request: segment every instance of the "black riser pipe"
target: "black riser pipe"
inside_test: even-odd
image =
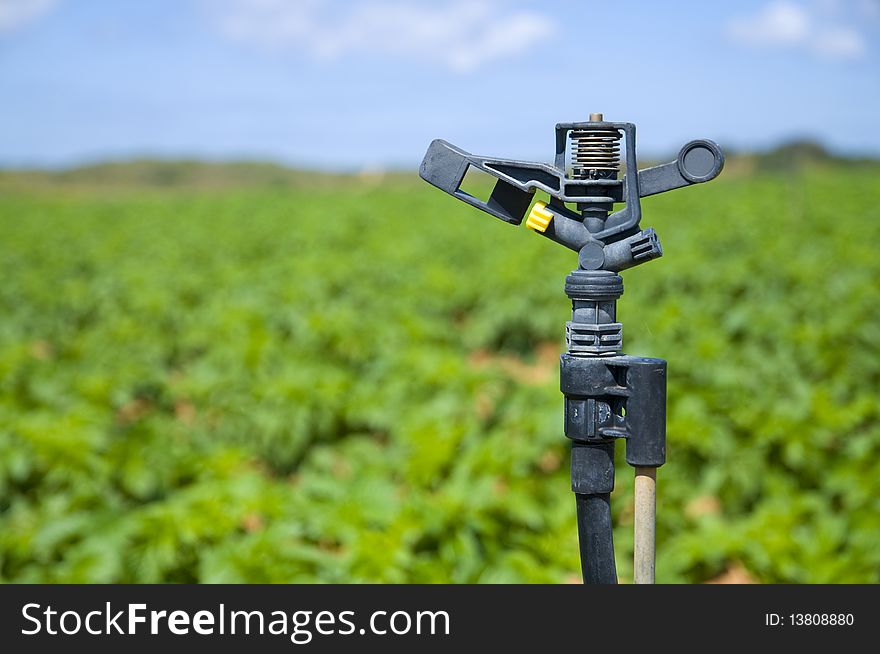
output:
[[[617,578],[614,552],[610,502],[610,493],[588,495],[576,493],[578,529],[582,572],[585,584],[617,584]]]

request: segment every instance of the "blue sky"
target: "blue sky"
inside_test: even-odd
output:
[[[430,139],[440,136],[478,154],[551,160],[555,122],[585,119],[590,111],[603,111],[607,119],[636,122],[641,153],[672,153],[690,138],[707,137],[737,148],[762,148],[796,137],[816,137],[841,153],[880,155],[880,0],[750,0],[735,2],[443,0],[402,2],[395,0],[0,0],[0,166],[55,166],[135,156],[270,159],[301,166],[349,169],[417,165]]]

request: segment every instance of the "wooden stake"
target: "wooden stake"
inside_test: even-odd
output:
[[[635,472],[634,499],[634,584],[653,584],[655,580],[655,531],[656,509],[656,467],[636,467]]]

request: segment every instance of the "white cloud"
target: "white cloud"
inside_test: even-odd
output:
[[[734,18],[727,24],[727,34],[733,42],[752,47],[771,47],[795,49],[809,52],[820,57],[831,59],[852,59],[861,57],[866,52],[866,42],[862,34],[853,27],[839,24],[838,16],[846,3],[836,2],[815,3],[809,7],[787,0],[774,0],[751,16]]]
[[[835,28],[823,32],[817,35],[813,44],[814,49],[821,54],[833,58],[857,58],[862,56],[866,49],[864,40],[860,34],[851,28]]]
[[[799,44],[808,38],[810,30],[810,17],[802,7],[783,0],[774,2],[766,6],[754,16],[734,19],[729,25],[729,34],[737,40],[745,43],[757,45]]]
[[[508,10],[496,0],[456,0],[426,4],[394,0],[360,1],[342,6],[326,0],[301,0],[294,2],[279,0],[228,0],[223,3],[208,4],[222,33],[239,42],[277,50],[294,50],[320,58],[332,59],[369,54],[430,61],[460,72],[469,72],[493,61],[521,54],[555,32],[555,23],[544,14],[520,9]]]
[[[58,0],[0,0],[0,33],[11,32],[35,20],[48,13],[58,4]]]

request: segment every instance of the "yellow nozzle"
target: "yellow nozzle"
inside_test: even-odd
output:
[[[526,228],[534,230],[542,233],[545,232],[553,218],[553,213],[547,209],[545,202],[538,201],[534,205],[526,221]]]

